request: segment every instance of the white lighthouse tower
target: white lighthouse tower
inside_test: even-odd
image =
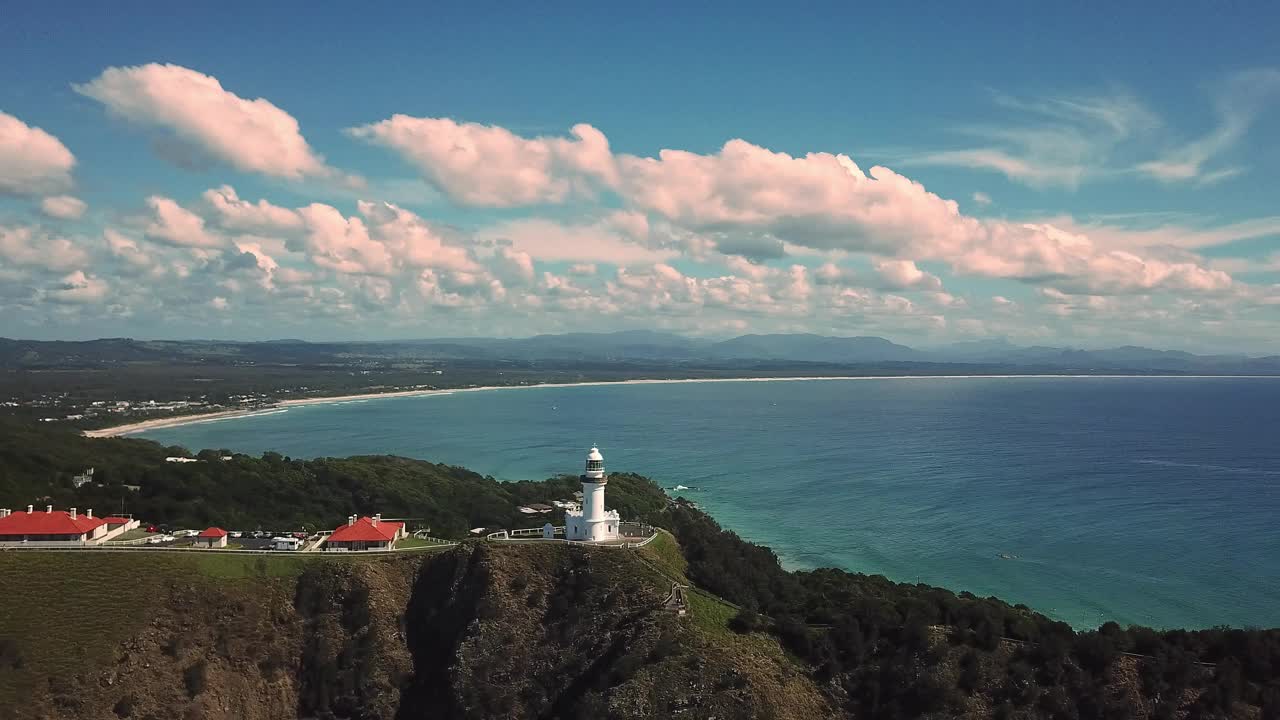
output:
[[[585,471],[580,478],[582,485],[582,507],[580,511],[573,510],[566,512],[566,536],[568,540],[591,541],[603,541],[616,539],[619,535],[620,516],[617,511],[606,511],[604,500],[605,489],[608,479],[604,471],[603,457],[598,448],[592,447],[587,456]]]

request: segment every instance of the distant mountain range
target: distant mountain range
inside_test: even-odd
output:
[[[719,342],[654,331],[625,331],[611,333],[574,333],[514,339],[484,338],[452,338],[371,342],[337,342],[315,343],[292,339],[263,342],[191,341],[144,341],[117,338],[86,341],[31,341],[0,338],[0,368],[81,367],[150,362],[206,363],[339,364],[363,361],[397,361],[634,362],[719,365],[758,362],[846,366],[900,364],[918,370],[925,366],[955,366],[940,369],[962,373],[968,365],[976,372],[996,372],[1003,368],[1024,372],[1151,372],[1223,374],[1280,374],[1280,356],[1255,357],[1238,354],[1204,355],[1131,346],[1092,350],[1044,346],[1021,347],[1002,340],[973,341],[920,350],[877,337],[834,337],[811,334],[744,335]]]

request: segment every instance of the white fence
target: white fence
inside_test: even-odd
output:
[[[59,548],[72,549],[79,549],[100,547],[99,543],[92,541],[28,541],[26,542],[0,542],[0,549],[22,549],[26,548],[37,549],[55,549]]]
[[[620,548],[635,548],[644,547],[655,539],[658,533],[656,529],[650,525],[634,522],[623,522],[618,524],[621,539],[636,538],[635,542],[612,543],[566,539],[564,526],[553,526],[553,537],[547,539],[544,535],[544,528],[526,528],[493,532],[485,536],[488,541],[543,541],[585,545],[595,547]]]

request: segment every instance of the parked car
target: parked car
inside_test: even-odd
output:
[[[155,533],[159,531],[158,527],[154,525],[150,525],[146,528],[146,532],[151,533]]]
[[[232,531],[228,534],[233,538],[241,538],[244,534],[240,531]]]

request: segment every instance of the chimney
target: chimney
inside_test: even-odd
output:
[[[376,513],[378,514],[375,514],[372,520],[372,524],[373,526],[377,526],[381,518],[381,513]]]
[[[355,515],[351,515],[349,516],[348,517],[348,525],[354,525],[355,523],[356,517]]]
[[[47,514],[51,514],[53,510],[53,506],[51,505],[47,505],[46,508],[46,512]]]
[[[28,504],[30,505],[27,506],[27,511],[25,511],[29,514],[33,514],[33,505]]]
[[[86,516],[89,520],[93,518],[93,512],[92,508],[90,508],[86,510]]]
[[[69,510],[69,515],[71,519],[75,520],[77,517],[77,508],[71,507]]]

